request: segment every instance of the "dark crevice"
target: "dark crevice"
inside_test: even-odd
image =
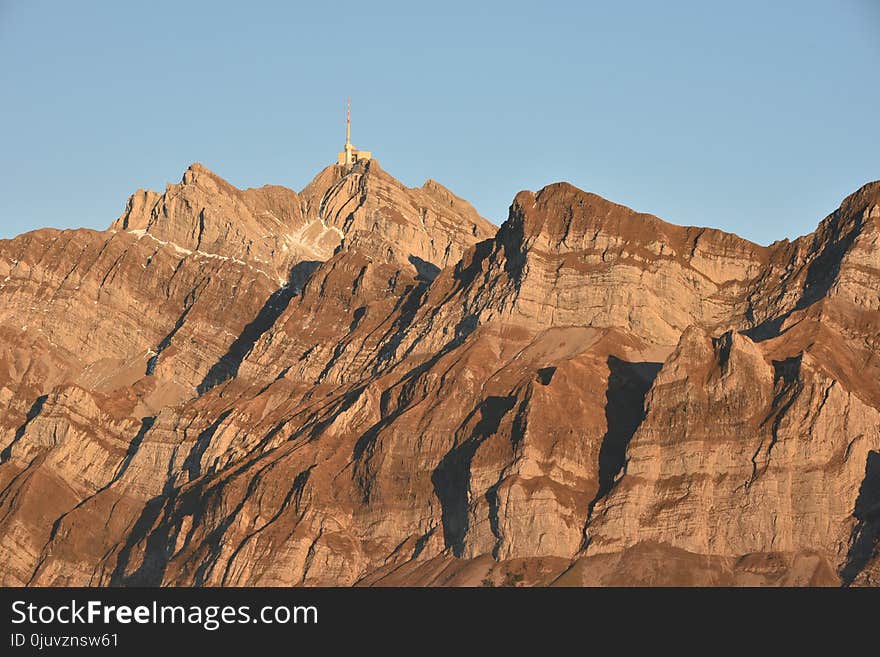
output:
[[[773,448],[778,441],[778,434],[781,423],[787,412],[793,404],[802,388],[800,373],[802,354],[782,361],[773,361],[776,387],[780,388],[774,399],[773,408],[780,408],[774,418],[771,429],[771,441],[767,449],[768,462]]]
[[[157,347],[154,354],[147,362],[146,376],[152,376],[155,372],[156,367],[160,356],[165,349],[169,346],[176,333],[182,328],[189,313],[192,308],[192,304],[187,305],[171,330],[160,342]]]
[[[489,509],[488,516],[492,533],[495,538],[495,544],[493,548],[492,555],[495,560],[499,560],[500,550],[503,538],[500,527],[500,500],[498,491],[501,484],[501,479],[497,483],[488,489],[485,496]]]
[[[205,208],[202,208],[198,215],[198,231],[196,247],[196,251],[199,251],[201,248],[205,228]]]
[[[451,548],[455,557],[460,557],[464,549],[464,539],[468,530],[469,518],[470,469],[473,458],[480,445],[488,438],[497,432],[503,418],[515,406],[517,397],[513,396],[500,397],[492,396],[484,400],[471,414],[468,419],[479,413],[480,419],[475,425],[469,437],[450,451],[440,462],[432,474],[432,481],[436,495],[442,506],[441,517],[446,548]]]
[[[352,287],[352,297],[356,296],[361,285],[368,268],[367,265],[363,265],[353,282]]]
[[[782,421],[800,393],[802,388],[800,373],[802,354],[780,361],[773,361],[774,373],[774,387],[776,391],[771,408],[771,414],[764,422],[772,417],[771,432],[770,440],[765,450],[763,440],[758,446],[751,459],[752,472],[744,487],[748,489],[757,478],[761,474],[769,467],[769,459],[772,451],[778,441],[778,434]],[[762,451],[765,451],[766,460],[763,471],[759,472],[758,459]]]
[[[325,418],[308,427],[309,433],[309,440],[315,440],[336,418],[340,414],[351,408],[365,390],[366,386],[361,386],[344,393],[337,407]],[[292,436],[292,438],[297,437],[304,429]],[[357,456],[357,445],[354,452]]]
[[[361,306],[356,309],[353,313],[353,317],[352,321],[349,326],[349,333],[354,332],[357,328],[365,315],[367,310],[367,306]]]
[[[792,313],[792,311],[788,311],[779,316],[769,319],[750,329],[741,332],[755,342],[761,342],[781,335],[781,328],[786,320]]]
[[[210,369],[196,389],[201,396],[215,387],[236,376],[244,359],[259,339],[275,322],[286,309],[294,295],[293,290],[286,286],[272,294],[260,310],[255,319],[246,326],[243,331],[232,343],[225,354]]]
[[[607,361],[609,373],[605,410],[606,425],[607,429],[602,439],[598,460],[598,491],[588,507],[587,524],[592,516],[595,505],[611,492],[619,475],[625,468],[627,448],[634,434],[646,416],[645,398],[662,366],[659,362],[627,362],[610,355]]]
[[[492,254],[495,244],[495,238],[479,242],[472,247],[474,249],[473,254],[469,259],[464,258],[456,264],[453,273],[454,280],[458,282],[460,288],[466,287],[472,283],[483,270],[484,261]]]
[[[291,272],[288,284],[277,290],[270,296],[256,316],[242,331],[218,362],[212,366],[197,388],[198,394],[202,395],[217,386],[237,376],[241,364],[257,342],[275,323],[288,306],[293,297],[299,293],[305,280],[314,272],[321,263],[317,261],[304,261],[295,266]]]
[[[411,558],[416,559],[420,556],[434,532],[436,528],[432,528],[422,536],[417,539],[414,549],[413,554]]]
[[[520,212],[515,214],[511,211],[511,216],[501,227],[495,237],[496,244],[500,240],[504,255],[504,269],[518,289],[525,269],[528,249],[525,238],[524,227],[524,215]]]
[[[537,370],[537,376],[539,381],[542,385],[546,386],[550,384],[555,373],[557,368],[554,366],[548,366]]]
[[[192,448],[183,463],[183,468],[187,473],[191,481],[201,476],[201,459],[219,427],[222,423],[231,413],[231,409],[224,412],[202,432],[198,436]]]
[[[156,420],[156,416],[142,417],[140,429],[129,445],[126,455],[119,469],[113,478],[102,490],[108,488],[117,481],[124,475],[138,451],[146,435],[152,428]]]
[[[432,282],[437,276],[441,268],[432,263],[414,255],[410,255],[408,258],[409,262],[413,265],[416,270],[418,280],[426,282]]]
[[[726,370],[729,359],[732,346],[733,338],[732,332],[729,331],[717,338],[712,338],[712,343],[717,355],[717,360],[723,373]]]
[[[851,533],[851,542],[846,561],[841,571],[841,579],[844,586],[850,585],[875,554],[880,543],[880,451],[869,451],[866,461],[865,474],[854,509],[853,515],[857,522]]]
[[[121,550],[117,559],[116,565],[110,579],[110,586],[159,586],[162,582],[167,563],[167,558],[157,558],[157,545],[164,547],[166,540],[151,532],[153,526],[160,516],[166,501],[173,500],[174,492],[169,495],[162,495],[152,498],[146,505],[129,533],[125,544]],[[143,539],[148,539],[142,563],[138,569],[130,575],[125,574],[134,549]]]
[[[9,445],[0,452],[0,464],[6,463],[10,459],[13,447],[19,442],[24,435],[28,426],[41,412],[49,395],[42,395],[36,399],[26,414],[25,422],[18,428],[13,439]]]
[[[861,232],[861,220],[857,220],[856,223],[848,233],[835,241],[831,241],[812,261],[808,267],[803,290],[800,298],[795,306],[795,310],[804,309],[827,295],[839,274],[844,256],[849,250]],[[835,233],[842,229],[840,216],[833,228]]]
[[[808,265],[801,294],[794,306],[778,316],[767,319],[742,333],[758,343],[781,335],[783,323],[796,311],[803,310],[826,297],[839,275],[843,259],[861,232],[862,222],[858,219],[852,229],[837,240],[829,241],[823,250],[814,257]],[[842,231],[841,220],[838,216],[832,227],[834,231]],[[754,318],[754,307],[750,305],[746,313],[750,320]],[[819,239],[818,230],[813,239]],[[788,281],[787,275],[783,280]]]

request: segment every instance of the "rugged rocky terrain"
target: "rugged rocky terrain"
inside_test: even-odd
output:
[[[587,584],[878,585],[880,571],[880,182],[856,191],[810,235],[764,247],[713,229],[678,227],[562,183],[517,195],[499,230],[437,182],[407,189],[373,162],[325,169],[300,193],[281,187],[239,190],[197,163],[163,193],[137,191],[108,231],[43,229],[0,244],[0,585],[582,585]]]

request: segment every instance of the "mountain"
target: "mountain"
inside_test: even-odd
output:
[[[0,468],[0,585],[606,585],[610,584],[877,585],[880,572],[880,181],[857,190],[810,235],[764,247],[713,229],[675,226],[562,183],[518,194],[499,229],[434,180],[408,189],[372,161],[326,168],[300,193],[276,185],[241,191],[197,163],[163,193],[137,191],[108,231],[44,229],[0,242]]]

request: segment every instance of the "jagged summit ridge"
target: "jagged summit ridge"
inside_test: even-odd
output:
[[[0,569],[3,584],[171,585],[530,584],[876,584],[880,575],[875,481],[880,460],[880,317],[878,243],[880,184],[871,183],[850,196],[808,236],[763,247],[713,229],[675,226],[563,183],[516,195],[507,220],[497,230],[462,199],[433,181],[407,189],[372,160],[325,168],[300,192],[276,186],[239,190],[197,163],[163,192],[137,191],[110,232],[40,230],[0,244],[0,398],[9,410],[0,417]]]
[[[111,227],[115,230],[138,231],[186,249],[270,264],[281,278],[296,263],[303,260],[326,260],[350,231],[376,232],[399,244],[401,252],[440,267],[458,258],[468,243],[492,235],[495,229],[470,206],[437,183],[427,184],[421,189],[407,188],[382,170],[376,160],[359,162],[349,171],[338,165],[327,166],[299,194],[287,188],[275,185],[239,190],[198,162],[189,166],[179,184],[168,185],[164,194],[140,190],[130,198],[122,215]]]

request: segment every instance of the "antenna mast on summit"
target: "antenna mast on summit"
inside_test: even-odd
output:
[[[370,151],[358,151],[351,142],[351,125],[350,98],[347,98],[346,109],[346,139],[343,151],[338,154],[337,162],[339,166],[344,166],[348,171],[356,162],[364,160],[370,160],[372,156]]]
[[[350,135],[351,122],[350,117],[350,97],[347,100],[346,126],[346,146],[350,145],[351,142]]]

